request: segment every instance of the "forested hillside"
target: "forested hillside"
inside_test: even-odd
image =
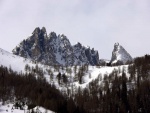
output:
[[[23,105],[26,104],[32,108],[38,105],[54,111],[60,113],[149,113],[150,111],[150,107],[149,109],[150,103],[150,55],[146,55],[142,57],[135,58],[134,63],[128,66],[128,70],[129,76],[126,76],[126,70],[122,69],[122,72],[119,72],[119,70],[115,70],[111,73],[109,75],[105,75],[104,78],[100,76],[91,82],[88,87],[84,88],[84,89],[79,87],[77,91],[73,93],[69,90],[63,93],[56,89],[54,85],[49,85],[43,77],[38,77],[33,74],[18,74],[14,72],[10,69],[3,67],[0,68],[0,101],[1,99],[4,105],[8,100],[15,103],[14,105],[20,109],[23,109]],[[103,81],[101,85],[99,85],[99,80],[100,82],[103,78]],[[18,104],[23,103],[25,104]]]

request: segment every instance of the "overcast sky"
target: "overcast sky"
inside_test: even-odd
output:
[[[110,59],[112,53],[113,47],[115,42],[119,42],[131,55],[132,57],[141,56],[145,54],[150,54],[150,0],[0,0],[0,48],[4,49],[10,52],[15,46],[30,35],[36,27],[41,27],[45,26],[48,34],[52,31],[56,32],[58,34],[65,34],[69,39],[72,44],[76,44],[76,42],[81,42],[83,45],[92,47],[99,51],[100,58]]]

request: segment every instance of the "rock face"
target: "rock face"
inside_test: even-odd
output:
[[[133,60],[129,53],[120,45],[118,44],[120,43],[115,43],[114,48],[112,54],[111,61],[109,62],[113,65],[114,64],[118,64],[116,63],[121,64],[126,64],[127,62],[131,62]]]
[[[104,59],[100,59],[99,61],[99,65],[102,66],[108,66],[106,65],[110,63],[110,60]]]
[[[78,43],[77,44],[72,46],[70,42],[66,36],[64,35],[59,35],[57,36],[55,32],[51,32],[48,36],[46,30],[44,27],[41,29],[37,27],[33,32],[31,36],[30,36],[25,40],[22,41],[17,47],[12,50],[13,54],[21,56],[27,58],[49,65],[60,65],[64,66],[81,65],[98,65],[99,63],[99,56],[98,51],[96,51],[93,49],[88,48],[83,46],[82,44]]]

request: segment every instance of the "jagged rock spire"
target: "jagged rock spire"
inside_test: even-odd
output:
[[[120,43],[115,43],[114,46],[113,53],[112,51],[111,64],[113,64],[118,62],[122,62],[124,64],[129,61],[132,61],[133,60],[130,54],[120,45],[118,44]]]
[[[52,65],[85,65],[83,64],[90,65],[98,65],[99,63],[99,56],[98,52],[93,49],[92,50],[89,48],[84,47],[82,44],[78,43],[79,44],[72,46],[68,38],[64,34],[60,35],[57,36],[55,32],[52,32],[47,36],[46,28],[44,27],[43,26],[41,30],[38,26],[34,31],[33,30],[32,36],[28,37],[29,38],[23,41],[24,43],[21,42],[18,47],[14,48],[13,51],[14,54],[17,55],[27,58],[29,58],[36,61],[41,62],[45,64]]]

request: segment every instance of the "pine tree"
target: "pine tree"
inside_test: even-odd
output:
[[[67,86],[68,79],[66,75],[64,74],[62,75],[63,83],[65,83]]]
[[[61,73],[57,73],[59,74],[57,75],[59,86],[61,83]]]

